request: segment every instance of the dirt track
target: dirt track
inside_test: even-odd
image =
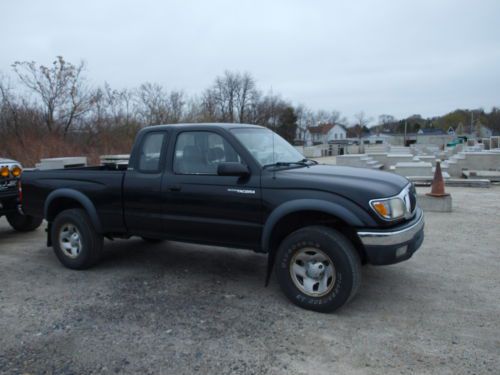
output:
[[[43,229],[27,234],[19,234],[10,230],[4,218],[0,219],[0,373],[88,373],[257,374],[399,374],[403,373],[436,374],[498,374],[500,361],[500,186],[489,189],[449,189],[454,199],[454,212],[450,214],[426,213],[426,241],[411,261],[387,267],[364,267],[362,288],[352,302],[334,314],[320,314],[303,310],[289,303],[274,282],[267,288],[263,288],[266,260],[265,256],[249,252],[165,242],[159,245],[147,244],[138,239],[107,242],[105,259],[99,266],[87,271],[71,271],[61,266],[50,249],[45,247]]]

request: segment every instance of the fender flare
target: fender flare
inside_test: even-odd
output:
[[[279,206],[270,214],[264,226],[261,242],[261,251],[267,253],[268,253],[267,272],[266,273],[265,286],[268,285],[274,264],[276,252],[272,249],[269,248],[272,232],[279,220],[291,213],[302,211],[317,211],[332,215],[347,223],[349,225],[355,227],[361,227],[364,225],[360,218],[359,218],[350,210],[338,203],[315,199],[297,199],[299,200],[290,201]]]
[[[54,191],[50,193],[45,201],[44,206],[44,216],[47,220],[50,207],[53,201],[59,198],[66,198],[71,199],[79,203],[84,208],[90,219],[95,229],[98,233],[102,233],[102,227],[95,207],[91,200],[87,196],[80,192],[76,190],[67,188],[62,188]]]
[[[296,200],[290,201],[279,206],[270,214],[264,226],[261,241],[261,248],[263,252],[269,252],[269,246],[273,229],[280,219],[289,214],[300,211],[317,211],[332,215],[354,227],[362,227],[364,224],[354,213],[338,203],[315,199],[300,199]]]

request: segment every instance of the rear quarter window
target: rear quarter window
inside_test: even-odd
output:
[[[162,148],[164,143],[166,134],[158,132],[154,132],[146,135],[143,140],[140,149],[138,164],[138,170],[145,172],[158,172],[160,169],[160,160]]]

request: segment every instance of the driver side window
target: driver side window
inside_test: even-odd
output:
[[[193,131],[191,132],[183,132],[178,135],[175,147],[174,162],[174,173],[179,174],[199,174],[216,175],[218,164],[226,162],[241,162],[242,160],[231,145],[222,137],[216,133],[204,131]]]

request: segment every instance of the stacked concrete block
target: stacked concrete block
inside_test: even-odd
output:
[[[490,138],[484,138],[482,139],[482,143],[484,146],[484,150],[490,150]]]
[[[36,168],[41,170],[60,169],[76,167],[83,167],[87,165],[87,157],[61,157],[59,158],[45,158],[40,160],[40,163],[36,163]]]
[[[388,153],[384,152],[371,152],[367,154],[367,156],[372,158],[372,159],[377,161],[380,165],[381,164],[384,169],[386,169],[387,161],[387,157]]]
[[[429,155],[420,155],[415,157],[414,157],[413,161],[418,162],[418,161],[431,163],[434,168],[436,164],[436,161],[441,160],[435,157],[437,156]]]
[[[384,165],[385,169],[389,170],[391,166],[395,166],[397,162],[412,162],[413,160],[414,155],[410,154],[395,154],[389,153],[391,154],[387,154],[386,161]]]
[[[115,155],[104,155],[100,156],[100,164],[103,166],[114,166],[118,167],[123,166],[127,166],[128,164],[130,155],[126,154],[119,154]]]
[[[485,171],[492,170],[500,170],[500,152],[495,152],[491,150],[490,151],[476,152],[461,152],[453,156],[443,164],[448,167],[448,173],[453,177],[462,177],[463,171],[466,170]]]
[[[384,166],[365,154],[351,154],[349,155],[341,155],[337,156],[336,161],[337,165],[356,167],[365,168],[376,169],[380,169]]]
[[[470,152],[468,153],[464,153],[465,158],[464,169],[475,170],[500,170],[500,154],[488,152]]]
[[[393,171],[397,174],[408,177],[412,176],[414,177],[418,176],[419,177],[427,177],[433,175],[433,171],[432,164],[427,162],[398,162],[394,167]]]
[[[308,158],[322,157],[322,148],[314,146],[310,146],[312,147],[304,147],[303,151],[303,155]]]
[[[370,144],[368,145],[364,145],[365,152],[366,154],[377,153],[387,153],[390,147],[389,145],[383,144]]]
[[[411,154],[411,149],[410,147],[398,146],[391,146],[390,150],[388,151],[392,154]]]
[[[500,136],[494,136],[490,137],[490,149],[496,149],[500,148]]]

